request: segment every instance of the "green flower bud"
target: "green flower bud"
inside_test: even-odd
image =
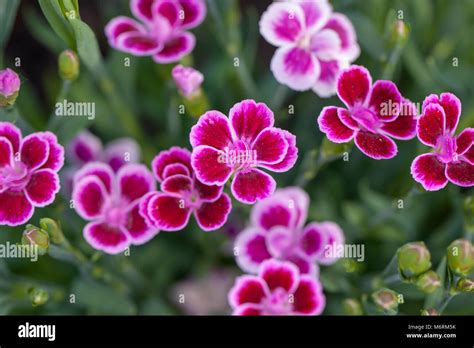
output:
[[[28,292],[31,302],[34,307],[39,306],[44,304],[48,301],[49,297],[49,296],[48,292],[43,289],[39,288],[31,288]]]
[[[427,271],[431,268],[430,253],[426,246],[423,242],[414,242],[403,245],[398,251],[398,263],[399,269],[403,276],[410,278],[421,274]]]
[[[80,66],[79,59],[75,52],[71,50],[64,50],[59,56],[58,60],[58,64],[59,74],[62,79],[66,81],[74,81],[79,75],[80,70]]]
[[[56,244],[61,244],[64,240],[64,236],[60,227],[58,223],[52,219],[48,218],[44,218],[40,219],[40,226],[44,231],[48,232],[52,242]]]
[[[407,42],[409,37],[410,31],[410,29],[408,25],[402,20],[398,20],[393,23],[393,25],[390,34],[390,43],[392,46],[397,45],[404,46]]]
[[[474,280],[466,278],[461,278],[458,282],[456,288],[457,291],[468,293],[474,293]]]
[[[448,264],[451,270],[458,275],[462,276],[466,276],[473,270],[474,266],[474,248],[471,242],[467,240],[463,239],[458,239],[450,244],[447,251],[447,256]]]
[[[395,314],[398,309],[398,294],[392,290],[385,288],[379,290],[371,295],[374,302],[380,310],[389,314]]]
[[[426,272],[421,275],[420,275],[416,281],[416,285],[419,289],[425,293],[430,294],[437,290],[441,285],[441,280],[438,274],[431,270],[427,272]]]
[[[350,298],[348,298],[343,301],[342,305],[344,314],[349,315],[358,316],[363,315],[363,309],[361,304],[358,300]]]
[[[421,315],[424,316],[438,316],[440,315],[438,311],[434,309],[425,309],[421,311]]]
[[[27,225],[22,237],[22,244],[34,247],[35,246],[37,247],[39,255],[43,255],[47,253],[49,246],[49,236],[47,232],[39,228],[32,225]]]

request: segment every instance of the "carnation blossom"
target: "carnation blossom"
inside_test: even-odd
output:
[[[206,5],[204,0],[131,0],[130,5],[133,14],[138,20],[123,16],[117,17],[111,20],[106,27],[105,31],[110,45],[118,50],[138,56],[152,56],[156,63],[166,64],[176,62],[194,50],[196,40],[194,35],[186,30],[194,28],[203,22],[206,15]]]
[[[74,188],[72,196],[76,212],[84,219],[90,221],[85,227],[83,233],[86,240],[92,247],[110,254],[116,254],[122,252],[131,245],[141,245],[153,238],[160,231],[155,226],[151,226],[139,213],[139,202],[146,194],[157,188],[152,174],[144,165],[134,164],[128,164],[122,167],[115,174],[109,165],[98,162],[92,162],[87,164],[76,173],[74,180]]]
[[[16,72],[8,68],[0,71],[0,107],[11,106],[15,101],[20,89],[21,82],[19,77]]]
[[[413,178],[429,191],[435,191],[444,188],[449,181],[459,186],[470,187],[474,185],[474,128],[466,128],[459,135],[455,135],[461,112],[461,102],[456,96],[450,93],[444,93],[439,96],[431,95],[426,98],[423,104],[423,112],[417,124],[417,131],[418,139],[424,144],[433,148],[434,152],[420,155],[412,162],[411,171]]]
[[[223,192],[223,186],[207,185],[197,179],[191,165],[191,154],[186,148],[173,147],[167,151],[163,151],[152,161],[152,166],[155,177],[161,184],[161,191],[148,194],[142,201],[140,205],[140,213],[149,223],[165,231],[177,231],[182,229],[188,224],[191,214],[194,216],[200,228],[205,231],[216,230],[224,225],[232,208],[229,196]]]
[[[204,80],[203,74],[197,70],[191,67],[186,67],[182,65],[178,65],[173,68],[172,72],[172,76],[180,92],[183,96],[187,98],[191,98],[199,93],[200,87]]]
[[[260,21],[260,32],[267,41],[278,48],[271,62],[271,70],[278,81],[294,90],[303,91],[311,89],[321,97],[328,97],[336,93],[336,79],[342,69],[350,65],[360,55],[360,49],[357,43],[356,33],[351,22],[345,15],[333,12],[331,6],[327,0],[312,1],[304,0],[273,2],[263,15]]]
[[[417,112],[414,104],[408,100],[402,97],[397,87],[392,81],[380,80],[372,84],[372,77],[365,67],[355,65],[341,72],[337,82],[337,90],[339,98],[345,103],[346,108],[330,106],[323,109],[318,118],[319,127],[329,140],[336,143],[346,143],[354,139],[356,146],[367,156],[377,160],[393,158],[397,153],[398,149],[396,144],[391,138],[406,140],[414,138],[416,134],[416,120]]]
[[[236,258],[238,264],[245,272],[256,273],[263,262],[271,258],[293,262],[302,274],[309,274],[314,277],[318,276],[319,271],[318,264],[329,265],[337,261],[336,253],[327,253],[329,247],[336,247],[344,244],[344,235],[340,227],[332,222],[311,222],[305,228],[309,205],[309,198],[306,192],[296,186],[277,190],[274,195],[256,204],[251,211],[251,225],[238,235],[235,242],[235,248],[238,252]]]
[[[57,142],[57,138],[52,132],[39,132],[31,134],[23,138],[20,130],[10,122],[0,122],[0,225],[17,226],[26,223],[32,216],[36,207],[45,207],[53,202],[56,194],[60,189],[60,181],[57,173],[64,164],[64,148]]]
[[[230,111],[229,118],[218,111],[210,111],[203,115],[192,129],[190,135],[190,142],[193,147],[192,160],[192,166],[198,179],[204,184],[222,186],[233,176],[231,190],[235,198],[242,203],[252,204],[271,195],[276,187],[276,182],[270,175],[259,169],[263,168],[275,172],[285,172],[293,167],[297,159],[296,137],[287,131],[274,127],[274,114],[264,103],[257,103],[253,100],[245,100],[235,105]]]
[[[254,316],[265,315],[317,315],[321,314],[325,306],[325,299],[320,282],[308,275],[301,275],[297,267],[290,263],[273,260],[269,260],[262,263],[258,275],[246,275],[238,277],[233,288],[230,291],[228,297],[234,315]]]

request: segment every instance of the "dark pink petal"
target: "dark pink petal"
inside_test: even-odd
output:
[[[462,154],[461,159],[469,163],[474,164],[474,145],[472,145],[467,151]]]
[[[192,211],[186,206],[184,201],[175,197],[163,194],[155,194],[150,200],[148,206],[148,215],[158,228],[167,231],[177,231],[183,229],[188,223]]]
[[[317,56],[320,60],[327,61],[338,58],[340,53],[341,45],[340,39],[336,32],[332,30],[326,29],[316,33],[311,37],[310,46],[311,52]]]
[[[298,286],[294,294],[294,311],[299,314],[310,315],[318,315],[322,313],[324,309],[325,305],[325,297],[322,291],[322,287],[318,281],[308,276],[303,275],[300,279]]]
[[[237,254],[236,261],[242,270],[251,273],[257,273],[260,265],[263,261],[271,258],[272,257],[267,248],[266,243],[266,239],[262,231],[256,228],[250,228],[243,231],[237,236],[235,243],[235,250],[237,250]]]
[[[274,194],[279,196],[281,195],[288,204],[293,216],[294,216],[292,226],[297,229],[299,229],[303,227],[306,221],[309,207],[309,195],[305,191],[298,187],[288,187],[283,189],[280,189]]]
[[[354,130],[350,129],[343,123],[341,121],[338,115],[338,107],[324,107],[320,114],[318,118],[318,124],[321,131],[326,134],[329,140],[336,143],[344,143],[350,141],[354,136]]]
[[[348,110],[343,108],[337,108],[337,114],[342,124],[346,126],[348,128],[357,131],[360,129],[358,122],[353,118]]]
[[[46,168],[51,169],[54,171],[58,171],[63,167],[64,163],[64,148],[58,142],[56,135],[52,133],[47,131],[42,134],[43,139],[47,141],[49,145],[49,155],[47,161],[43,164],[42,168]]]
[[[251,220],[253,225],[258,226],[268,231],[275,226],[290,227],[294,225],[295,202],[292,201],[291,198],[285,199],[279,195],[281,190],[278,190],[274,195],[257,203],[253,208],[251,212]]]
[[[197,146],[192,153],[192,166],[198,179],[203,183],[209,185],[223,185],[230,177],[232,173],[232,169],[223,160],[224,153],[209,146]]]
[[[429,104],[437,104],[441,105],[444,111],[446,117],[445,126],[446,132],[453,136],[457,127],[462,109],[460,100],[454,94],[450,93],[442,93],[439,99],[437,95],[432,94],[426,98],[423,104],[423,112]]]
[[[21,132],[16,126],[11,123],[7,122],[0,122],[0,137],[4,137],[8,139],[9,140],[11,144],[13,149],[13,153],[17,153],[19,150],[22,137]]]
[[[154,18],[153,17],[153,5],[155,1],[156,0],[131,0],[130,4],[131,8],[131,10],[134,16],[146,22],[152,22]]]
[[[288,142],[286,140],[282,130],[275,128],[264,129],[258,136],[252,145],[252,150],[256,151],[256,155],[258,163],[269,164],[275,164],[281,162],[284,158],[288,150],[289,146]]]
[[[93,222],[86,225],[83,232],[86,240],[94,249],[103,251],[110,254],[117,254],[123,252],[130,244],[130,238],[123,228],[113,226],[100,222]]]
[[[370,133],[372,132],[358,131],[355,137],[355,143],[360,150],[367,156],[377,160],[384,159],[389,159],[395,157],[398,151],[397,147],[394,141],[388,137],[380,134]]]
[[[232,144],[232,136],[229,124],[229,121],[227,117],[218,111],[209,111],[200,117],[198,123],[192,127],[190,134],[190,142],[193,147],[196,147],[202,145],[207,145],[222,150]]]
[[[178,2],[166,1],[161,1],[155,1],[152,7],[152,13],[156,20],[156,16],[164,18],[168,21],[171,27],[175,28],[181,24],[182,20],[180,17],[181,13],[179,12],[183,10]]]
[[[319,96],[323,98],[327,98],[336,94],[336,86],[337,80],[341,71],[349,65],[344,61],[338,60],[325,60],[327,61],[319,60],[320,68],[320,74],[318,79],[312,88],[315,93]]]
[[[199,197],[201,201],[206,202],[213,202],[217,200],[221,195],[223,190],[223,186],[209,185],[204,184],[199,181],[200,180],[195,179],[194,182],[194,189],[199,193]]]
[[[205,231],[210,231],[215,230],[223,226],[226,222],[229,214],[232,208],[231,201],[228,195],[224,193],[216,201],[209,203],[203,203],[199,209],[195,213],[195,217],[200,228]]]
[[[68,161],[70,161],[76,164],[82,165],[86,163],[99,160],[102,153],[102,144],[99,138],[94,135],[88,131],[83,131],[79,133],[67,147],[66,149]]]
[[[285,139],[288,145],[288,149],[285,156],[281,161],[274,164],[267,164],[259,163],[259,166],[276,172],[285,172],[291,169],[295,164],[297,160],[298,156],[298,149],[296,145],[296,136],[285,130],[279,130],[282,131]]]
[[[238,307],[233,311],[232,315],[237,316],[261,316],[262,314],[262,309],[260,305],[252,304],[245,304]]]
[[[326,243],[326,236],[323,232],[319,227],[319,224],[315,223],[310,223],[304,230],[299,240],[299,248],[304,254],[312,259],[315,259],[324,252],[324,247]]]
[[[130,18],[124,16],[120,16],[113,19],[109,22],[105,28],[105,32],[109,42],[109,44],[116,49],[119,36],[125,33],[135,32],[136,33],[145,33],[146,29],[142,25],[136,21]]]
[[[235,283],[231,290],[229,291],[228,298],[230,306],[234,309],[243,304],[260,304],[264,300],[267,295],[268,289],[266,289],[266,285],[260,278],[256,276],[245,275],[237,278]]]
[[[163,181],[161,185],[161,191],[171,194],[175,194],[179,196],[186,193],[191,192],[193,188],[193,183],[192,179],[188,176],[179,174],[168,178]]]
[[[49,145],[47,141],[42,138],[39,134],[31,134],[24,138],[21,144],[20,151],[21,161],[31,170],[39,168],[46,163],[49,156]]]
[[[319,277],[319,266],[313,261],[312,261],[306,256],[300,253],[295,253],[286,257],[285,260],[290,262],[297,266],[299,270],[300,274],[304,274],[309,275],[313,278],[315,278]]]
[[[259,273],[259,276],[265,281],[270,291],[272,291],[280,287],[290,293],[294,292],[298,286],[299,272],[296,266],[291,263],[287,262],[282,262],[274,260],[267,260],[262,263]]]
[[[191,175],[190,171],[185,165],[178,163],[174,164],[171,164],[166,166],[163,171],[163,178],[165,179],[171,176],[180,174],[181,175],[189,176]]]
[[[323,247],[323,253],[321,254],[315,255],[319,264],[328,265],[333,264],[339,260],[338,249],[345,244],[345,239],[344,234],[340,226],[333,222],[328,221],[326,222],[317,223],[318,228],[325,236],[324,240],[325,244]]]
[[[120,188],[120,192],[121,196],[131,202],[142,197],[149,192],[155,190],[156,186],[152,173],[144,165],[138,164],[127,164],[120,169],[117,174],[117,181]]]
[[[167,64],[179,61],[182,58],[192,52],[195,46],[196,42],[195,36],[191,33],[187,32],[183,32],[174,37],[169,39],[165,44],[162,50],[152,56],[156,63]]]
[[[320,64],[313,54],[302,48],[295,46],[285,46],[277,49],[272,59],[270,68],[278,82],[287,86],[296,91],[305,91],[313,87],[318,79],[320,74]]]
[[[99,162],[91,162],[82,167],[74,176],[74,182],[76,182],[87,176],[95,176],[101,180],[107,192],[110,193],[112,192],[112,185],[114,174],[112,170],[109,165]]]
[[[274,114],[265,103],[257,103],[253,100],[245,100],[234,105],[230,111],[229,116],[230,122],[237,137],[241,140],[247,141],[248,143],[252,143],[261,132],[266,128],[274,126]]]
[[[396,139],[407,140],[414,138],[416,135],[417,118],[416,120],[417,112],[415,106],[411,101],[405,100],[402,104],[402,108],[398,117],[394,121],[390,122],[384,122],[381,128],[384,133]]]
[[[446,165],[438,160],[434,154],[424,154],[417,157],[413,162],[411,166],[411,173],[414,179],[421,184],[426,190],[430,191],[434,191],[439,190],[445,187],[448,181],[446,177],[445,172]]]
[[[83,218],[87,220],[93,219],[99,217],[102,213],[103,207],[108,195],[103,183],[97,176],[87,176],[78,181],[76,181],[73,189],[72,198],[74,202],[76,212]]]
[[[139,202],[139,213],[144,219],[149,226],[155,226],[155,222],[150,218],[148,211],[148,206],[151,199],[157,194],[159,194],[156,192],[150,192],[145,195]]]
[[[422,114],[418,121],[417,126],[417,132],[419,140],[424,144],[432,147],[436,146],[438,138],[444,134],[445,130],[445,119],[446,121],[445,113],[443,109],[440,105],[436,104],[428,104],[424,109]]]
[[[13,164],[14,158],[13,148],[10,142],[7,138],[1,137],[0,138],[0,168],[5,166],[9,166]]]
[[[244,172],[238,172],[232,182],[231,189],[233,196],[239,201],[246,204],[253,204],[257,201],[269,197],[275,191],[276,183],[274,179],[269,175],[257,169],[251,169]]]
[[[457,136],[456,141],[456,147],[457,145],[456,152],[460,155],[461,155],[467,152],[474,144],[474,128],[467,128],[464,130]]]
[[[374,111],[379,120],[385,122],[389,122],[395,120],[399,116],[401,108],[402,97],[396,85],[391,81],[380,80],[375,82],[372,88],[369,100],[369,105]]]
[[[353,65],[347,69],[343,70],[339,76],[337,83],[337,93],[341,100],[349,107],[359,104],[363,104],[367,98],[371,89],[372,81],[371,75],[365,67]]]
[[[177,147],[173,147],[168,150],[162,151],[156,156],[152,162],[152,169],[155,176],[157,180],[161,182],[167,176],[164,176],[164,171],[167,166],[171,164],[183,164],[188,170],[190,174],[192,172],[191,161],[191,153],[186,149]]]
[[[453,183],[459,186],[466,187],[470,187],[474,186],[474,165],[468,162],[460,161],[461,162],[447,164],[446,175],[449,180]]]
[[[324,1],[313,1],[299,0],[298,3],[304,12],[306,28],[313,32],[314,32],[321,28],[328,19],[332,11],[331,7],[328,2]]]
[[[156,37],[147,33],[135,32],[129,32],[123,34],[119,36],[117,41],[116,48],[125,52],[130,53],[137,56],[148,56],[153,55],[162,50],[163,46],[162,42],[158,41]]]
[[[49,169],[41,169],[33,173],[25,189],[25,193],[27,197],[34,206],[41,207],[47,206],[53,202],[55,198],[55,195],[59,192],[60,188],[59,178],[57,174],[53,170]]]
[[[277,46],[287,45],[292,43],[296,43],[296,41],[304,29],[305,25],[305,15],[302,9],[298,5],[285,2],[275,2],[269,6],[267,10],[263,14],[259,23],[261,35],[272,45]]]
[[[32,216],[34,212],[34,208],[33,206],[22,191],[6,191],[0,193],[0,225],[17,226],[25,224]]]
[[[206,16],[207,10],[206,5],[204,0],[178,0],[178,2],[181,6],[181,7],[184,12],[184,16],[182,20],[181,27],[183,29],[191,29],[197,26],[203,22]]]
[[[273,258],[278,259],[284,259],[293,252],[294,247],[294,243],[295,231],[286,227],[276,226],[267,233],[266,240],[267,247],[269,251]]]
[[[330,29],[334,31],[338,34],[341,41],[341,50],[347,60],[352,61],[356,59],[360,54],[360,48],[357,43],[357,39],[355,30],[352,24],[348,18],[344,15],[339,13],[333,13],[324,27],[326,29]]]
[[[147,220],[142,217],[139,211],[139,206],[137,203],[133,209],[128,213],[126,225],[124,226],[128,234],[131,238],[132,244],[137,245],[142,245],[150,240],[159,233],[158,229],[148,224]]]
[[[140,150],[139,146],[136,141],[130,138],[120,138],[108,143],[104,151],[104,161],[110,165],[114,172],[118,172],[120,168],[128,163],[135,163],[139,162],[141,157]]]

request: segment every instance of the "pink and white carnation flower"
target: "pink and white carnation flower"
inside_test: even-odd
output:
[[[151,224],[165,231],[175,231],[182,230],[189,222],[190,216],[194,216],[200,228],[205,231],[216,230],[225,224],[232,207],[230,198],[223,190],[222,186],[204,184],[196,177],[191,164],[191,154],[187,149],[173,147],[167,151],[163,151],[152,161],[152,166],[155,177],[161,184],[161,191],[148,194],[142,201],[140,205],[140,211],[143,217]]]
[[[10,122],[0,122],[0,225],[16,226],[24,224],[33,216],[36,207],[44,207],[52,204],[60,188],[60,182],[58,174],[64,163],[64,149],[57,141],[57,136],[50,132],[39,132],[31,134],[23,138],[20,130]]]
[[[84,219],[90,221],[85,227],[83,233],[86,240],[92,247],[110,254],[116,254],[122,252],[131,245],[141,245],[152,239],[160,230],[150,224],[139,214],[139,202],[146,194],[156,189],[156,184],[152,174],[145,166],[138,164],[128,164],[122,167],[115,174],[109,165],[98,162],[92,162],[87,164],[76,173],[74,180],[74,188],[72,196],[76,212]]]
[[[309,205],[309,198],[306,192],[296,186],[277,190],[274,195],[256,204],[251,211],[251,225],[239,234],[235,240],[236,260],[241,269],[249,273],[256,273],[263,262],[270,259],[276,259],[291,262],[297,266],[301,274],[308,274],[316,278],[319,273],[319,264],[328,265],[335,263],[338,259],[336,252],[328,253],[327,247],[337,248],[345,242],[344,233],[338,225],[332,222],[312,222],[305,226]]]
[[[474,187],[474,128],[466,128],[459,135],[455,135],[461,112],[461,102],[456,96],[450,93],[444,93],[439,96],[431,95],[426,98],[423,104],[423,112],[417,124],[417,131],[418,139],[424,144],[433,148],[434,152],[420,155],[412,162],[411,171],[413,178],[429,191],[435,191],[444,188],[449,181],[459,186],[466,187]]]
[[[321,97],[328,97],[336,93],[336,80],[341,70],[357,59],[360,53],[355,30],[351,22],[344,14],[334,13],[331,6],[327,0],[310,1],[306,0],[289,0],[272,3],[261,17],[260,24],[260,32],[267,41],[278,48],[271,62],[271,69],[277,81],[297,91],[305,91],[311,89]]]
[[[330,141],[337,143],[345,143],[354,140],[356,146],[367,156],[377,160],[394,158],[398,151],[397,144],[391,139],[408,140],[416,136],[417,113],[415,105],[401,95],[397,87],[392,81],[380,80],[372,84],[372,78],[367,69],[361,66],[354,65],[340,73],[337,83],[337,90],[339,98],[344,102],[346,108],[332,106],[323,108],[317,120],[321,131],[325,134]]]
[[[322,290],[322,286],[318,280],[308,275],[301,274],[296,266],[288,262],[284,262],[273,260],[268,260],[262,263],[258,275],[245,275],[237,278],[234,286],[229,292],[228,297],[230,305],[233,310],[233,315],[250,316],[277,315],[318,315],[322,313],[325,307],[325,296]]]
[[[196,41],[194,35],[188,31],[202,23],[206,15],[206,7],[205,0],[131,0],[130,5],[133,14],[138,20],[123,16],[112,19],[106,26],[105,31],[110,45],[118,50],[138,56],[152,56],[156,63],[165,64],[176,62],[193,51]]]
[[[276,183],[272,176],[264,172],[260,168],[266,169],[274,172],[286,172],[293,167],[297,159],[298,150],[296,146],[296,137],[287,131],[274,127],[274,114],[264,103],[257,103],[253,100],[245,100],[235,105],[231,110],[228,117],[218,111],[210,111],[203,115],[192,129],[190,135],[190,142],[193,147],[192,160],[192,166],[198,179],[204,184],[222,186],[233,176],[231,187],[232,193],[237,200],[243,203],[252,204],[271,195],[275,191]]]

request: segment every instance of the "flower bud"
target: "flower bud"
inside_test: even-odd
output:
[[[28,292],[31,302],[34,307],[39,306],[44,304],[48,301],[49,297],[49,295],[47,291],[43,289],[39,288],[31,288]]]
[[[474,293],[474,281],[470,279],[466,278],[461,278],[458,282],[456,288],[457,291],[468,293]]]
[[[190,67],[186,67],[180,64],[174,67],[172,71],[172,76],[181,94],[187,99],[191,99],[199,95],[200,91],[200,87],[204,80],[203,74],[196,70]]]
[[[52,219],[48,218],[43,218],[41,219],[40,220],[40,227],[49,234],[50,237],[52,242],[56,244],[61,244],[64,240],[64,236],[58,223]]]
[[[421,274],[427,271],[431,268],[430,253],[423,242],[414,242],[403,245],[398,251],[398,263],[399,269],[404,277],[410,278]]]
[[[21,83],[19,76],[11,69],[8,68],[0,71],[0,107],[5,107],[12,106],[15,102],[19,92]]]
[[[409,37],[410,29],[408,25],[402,20],[398,20],[393,23],[393,24],[390,35],[390,44],[393,45],[398,45],[396,44],[403,46],[407,43]]]
[[[431,270],[420,275],[416,281],[416,286],[423,292],[427,294],[430,294],[437,290],[441,285],[441,280],[438,274]]]
[[[450,244],[448,248],[447,255],[448,264],[451,270],[458,275],[463,276],[467,276],[471,272],[474,267],[474,249],[472,244],[470,241],[463,239],[458,239]]]
[[[345,300],[344,300],[342,305],[343,307],[343,311],[345,315],[349,315],[358,316],[363,315],[363,309],[361,304],[358,300],[350,298],[349,298]]]
[[[396,313],[398,309],[398,297],[397,293],[392,290],[384,288],[379,290],[372,294],[372,299],[379,309],[387,313],[392,314]]]
[[[62,79],[66,81],[74,81],[78,77],[80,70],[80,66],[79,59],[75,52],[71,50],[64,50],[59,56],[58,60],[58,64],[59,74]]]
[[[36,246],[38,250],[38,255],[43,255],[47,253],[49,246],[49,236],[47,232],[39,228],[32,225],[27,225],[22,237],[22,244],[34,247]]]
[[[421,311],[421,315],[424,316],[438,316],[440,315],[438,311],[434,309],[425,309]]]

